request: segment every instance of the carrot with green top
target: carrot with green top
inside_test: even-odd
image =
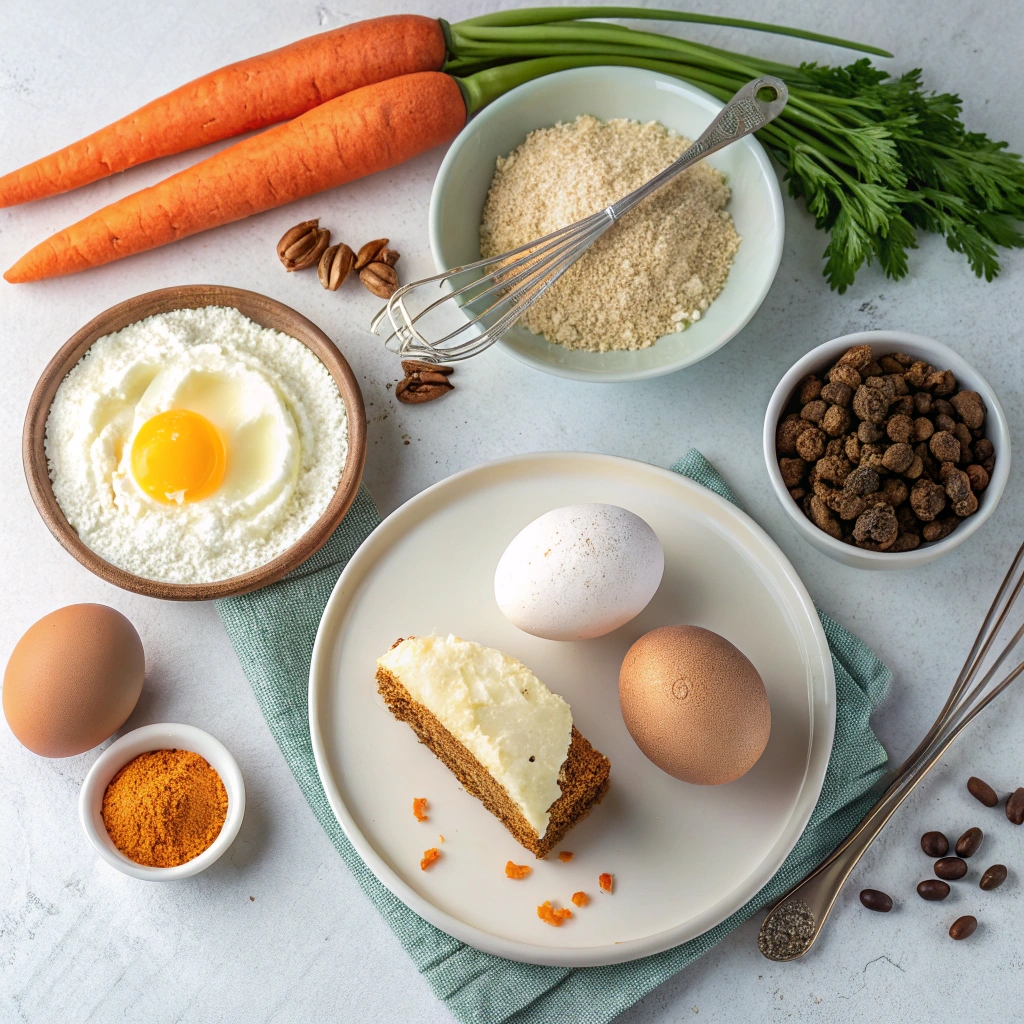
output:
[[[0,178],[0,208],[68,191],[139,164],[295,118],[322,103],[366,85],[415,72],[441,70],[447,52],[443,30],[436,19],[414,15],[395,15],[359,22],[306,38],[273,51],[243,60],[196,79],[69,146]]]
[[[470,114],[527,80],[576,67],[627,65],[682,79],[726,102],[748,80],[769,73],[785,80],[791,97],[785,112],[756,134],[784,164],[792,195],[803,198],[820,228],[830,233],[825,274],[840,292],[852,283],[859,266],[877,259],[891,278],[907,274],[907,253],[921,230],[945,234],[949,247],[966,255],[976,273],[990,280],[998,273],[998,247],[1024,247],[1024,161],[1001,144],[964,128],[958,97],[924,92],[918,71],[894,79],[863,60],[842,69],[806,64],[796,67],[678,37],[619,26],[607,20],[621,18],[703,23],[767,32],[889,56],[877,47],[783,26],[680,11],[612,6],[573,6],[499,11],[453,24],[405,15],[359,23],[224,69],[158,101],[73,147],[0,180],[0,206],[73,187],[117,169],[288,117],[340,90],[353,89],[354,104],[339,104],[340,97],[226,151],[87,218],[34,249],[4,275],[11,282],[29,281],[96,266],[392,166],[450,138]],[[421,73],[433,74],[423,96],[408,95],[408,84],[393,85]],[[404,70],[412,72],[375,85],[361,83]]]
[[[466,105],[455,79],[439,72],[419,72],[364,87],[322,104],[294,120],[237,143],[151,187],[128,196],[87,217],[32,249],[3,275],[8,282],[21,283],[72,273],[128,256],[276,207],[395,165],[452,139],[466,122]]]

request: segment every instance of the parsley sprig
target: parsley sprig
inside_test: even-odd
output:
[[[899,280],[908,273],[910,253],[921,230],[941,234],[951,250],[964,254],[975,274],[990,281],[999,273],[998,249],[1024,246],[1024,161],[1006,145],[964,127],[960,96],[926,92],[919,68],[895,78],[863,58],[840,68],[807,63],[797,67],[589,18],[663,19],[735,26],[788,35],[888,56],[885,50],[797,29],[680,12],[618,7],[520,9],[484,16],[448,27],[450,58],[445,70],[462,77],[471,112],[522,81],[569,67],[620,63],[667,72],[726,100],[749,79],[767,73],[783,78],[790,90],[790,103],[780,116],[757,134],[783,165],[790,195],[803,200],[819,228],[829,233],[823,272],[832,288],[844,292],[864,265],[876,262],[888,277]]]

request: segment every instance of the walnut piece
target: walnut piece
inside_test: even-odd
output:
[[[802,406],[819,398],[823,387],[822,381],[813,375],[809,375],[800,383],[799,401]]]
[[[811,426],[799,435],[795,444],[797,455],[809,462],[815,462],[823,456],[825,451],[826,436],[820,428]]]
[[[941,430],[932,435],[929,441],[929,449],[932,455],[941,462],[957,462],[960,458],[960,442],[948,431]]]
[[[918,518],[924,522],[929,522],[935,519],[945,506],[946,500],[946,494],[942,487],[928,479],[922,478],[915,483],[910,493],[910,504]]]
[[[866,510],[858,517],[853,530],[854,539],[859,546],[872,550],[888,550],[895,542],[899,533],[897,520],[893,508],[885,502],[879,502]]]
[[[876,425],[883,424],[890,402],[881,390],[862,385],[856,390],[852,400],[853,411],[858,418]]]
[[[848,410],[838,405],[831,405],[821,420],[821,425],[828,435],[835,438],[845,433],[849,428],[851,420]]]

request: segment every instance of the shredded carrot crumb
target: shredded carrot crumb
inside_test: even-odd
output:
[[[571,900],[578,907],[584,907],[589,904],[590,900],[586,893],[582,891],[578,891],[572,895]]]
[[[573,912],[565,908],[553,908],[550,901],[545,901],[543,904],[537,907],[537,914],[540,919],[546,923],[554,927],[560,927],[564,921],[573,917]]]
[[[427,808],[428,803],[426,798],[414,798],[412,806],[414,816],[420,822],[424,822],[428,820],[428,816],[424,813]]]
[[[558,855],[560,862],[567,863],[573,859],[574,853],[567,851],[561,851]]]
[[[524,879],[532,873],[532,868],[528,865],[518,865],[510,860],[506,863],[505,870],[506,876],[511,879]]]
[[[441,857],[440,851],[436,848],[430,848],[425,851],[420,863],[421,870],[426,870]]]
[[[613,886],[613,875],[608,873],[602,873],[599,877],[599,885],[602,890],[611,894]]]

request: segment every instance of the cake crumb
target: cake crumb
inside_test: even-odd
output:
[[[537,907],[537,914],[540,919],[546,923],[554,927],[561,927],[564,921],[573,917],[572,911],[565,908],[554,908],[550,901],[545,901],[543,904]]]
[[[604,892],[611,893],[613,888],[613,875],[608,873],[602,873],[599,877],[599,886]]]
[[[532,873],[532,867],[525,865],[518,865],[510,860],[506,862],[505,871],[506,876],[511,879],[524,879]]]
[[[422,822],[429,820],[428,816],[424,813],[428,805],[427,798],[414,798],[412,806],[414,816],[416,817],[417,821]]]
[[[560,862],[567,863],[573,859],[574,853],[567,851],[560,851],[558,855]]]
[[[590,900],[586,893],[582,891],[578,891],[572,895],[571,900],[577,907],[584,907],[589,904]]]
[[[436,848],[430,848],[425,851],[420,863],[421,870],[425,871],[441,857],[440,851]]]

